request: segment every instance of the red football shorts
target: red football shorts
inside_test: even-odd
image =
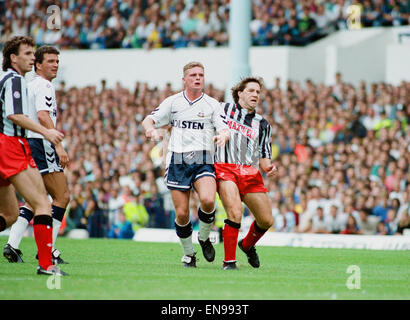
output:
[[[247,193],[268,192],[264,185],[263,179],[258,169],[251,166],[239,165],[235,164],[223,163],[215,163],[214,165],[217,183],[219,188],[219,182],[222,180],[233,181],[238,187],[241,198],[243,198]]]
[[[7,179],[26,169],[29,164],[32,168],[37,168],[34,160],[32,157],[30,146],[25,138],[17,137],[11,137],[0,133],[0,186],[7,186],[11,184]]]

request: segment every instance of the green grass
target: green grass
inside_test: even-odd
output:
[[[70,276],[61,278],[61,290],[51,290],[47,288],[48,276],[36,276],[35,243],[33,237],[23,238],[20,248],[23,252],[24,264],[10,264],[4,257],[0,256],[0,300],[7,299],[94,299],[189,300],[251,299],[249,300],[284,299],[410,299],[410,274],[409,261],[410,255],[408,251],[384,251],[349,249],[326,249],[279,247],[257,247],[261,263],[260,269],[253,269],[247,262],[245,255],[237,249],[238,271],[221,271],[221,263],[223,259],[223,244],[216,245],[216,260],[210,264],[203,258],[199,245],[195,245],[199,259],[196,270],[183,268],[181,262],[182,250],[178,243],[146,243],[123,240],[113,240],[99,239],[79,240],[59,238],[57,243],[64,259],[68,260],[70,264],[61,266]],[[349,290],[345,284],[351,274],[345,273],[349,265],[356,265],[360,267],[361,277],[360,289]],[[7,237],[0,237],[1,249],[7,241]]]

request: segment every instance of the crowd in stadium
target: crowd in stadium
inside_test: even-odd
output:
[[[39,47],[44,44],[56,45],[64,49],[71,48],[90,49],[119,48],[155,48],[166,47],[179,48],[183,47],[224,46],[228,44],[229,0],[160,0],[100,0],[96,1],[84,0],[75,1],[69,0],[22,0],[20,1],[0,1],[0,44],[15,35],[31,35]],[[302,1],[286,0],[267,1],[251,0],[252,16],[250,25],[253,45],[305,45],[334,31],[347,28],[350,5],[359,5],[361,9],[361,23],[363,27],[408,25],[410,18],[410,3],[406,0],[368,0],[362,1],[350,0],[306,0]],[[51,5],[58,6],[61,14],[61,28],[48,28],[47,24],[52,12],[47,10]]]
[[[397,86],[386,84],[362,84],[357,88],[342,81],[342,75],[337,73],[335,85],[327,86],[307,81],[303,84],[289,81],[282,87],[278,78],[274,87],[263,89],[261,111],[273,128],[272,153],[279,171],[276,179],[265,179],[275,219],[274,230],[280,232],[297,232],[363,234],[401,234],[404,228],[410,228],[409,206],[410,200],[410,127],[409,123],[410,107],[410,83],[404,82]],[[74,88],[57,87],[57,98],[62,116],[57,128],[66,134],[64,142],[71,160],[67,173],[71,196],[70,209],[66,217],[65,233],[74,228],[88,228],[91,237],[119,237],[125,227],[129,238],[141,226],[165,228],[173,226],[173,208],[169,193],[163,181],[162,142],[147,141],[140,124],[143,118],[166,97],[179,90],[168,85],[163,91],[137,82],[134,92],[124,88],[118,82],[115,88],[107,89],[103,80],[99,91],[96,87]],[[223,102],[224,92],[208,84],[205,92]],[[193,201],[191,217],[195,226],[197,206]],[[219,204],[218,212],[223,215],[223,207]],[[249,211],[245,210],[246,219],[251,218]]]

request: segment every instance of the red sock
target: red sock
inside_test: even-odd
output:
[[[33,227],[34,231],[34,235],[38,250],[38,256],[39,264],[43,269],[47,269],[48,267],[52,265],[52,217],[47,215],[38,215],[34,217]]]
[[[243,240],[242,245],[245,251],[249,250],[250,247],[254,246],[259,239],[264,235],[267,230],[262,229],[256,225],[256,221],[254,221],[251,226],[246,236]]]
[[[224,250],[225,255],[224,262],[235,262],[236,260],[236,250],[238,235],[240,227],[240,224],[231,221],[227,219],[226,218],[224,227],[222,233],[223,238]]]

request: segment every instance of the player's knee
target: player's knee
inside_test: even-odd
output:
[[[240,223],[242,219],[242,212],[241,208],[239,209],[233,209],[227,210],[227,215],[228,219],[236,223]]]
[[[57,190],[57,189],[50,192],[50,194],[53,200],[53,203],[60,207],[65,208],[67,207],[70,200],[70,195],[68,190],[67,189],[63,190]]]
[[[215,204],[215,198],[211,196],[205,196],[200,199],[201,204],[201,208],[205,211],[207,212],[211,212],[214,210]]]
[[[187,208],[186,209],[182,208],[176,208],[175,213],[177,223],[181,225],[189,222],[189,212]]]
[[[48,198],[46,194],[40,196],[35,199],[32,199],[30,203],[30,200],[29,203],[33,209],[34,212],[37,213],[39,212],[44,213],[50,213],[51,215],[51,203]]]
[[[8,227],[9,226],[13,225],[17,220],[18,216],[18,215],[14,215],[10,216],[7,220]]]
[[[13,212],[11,212],[5,211],[0,214],[0,218],[2,219],[3,223],[0,221],[0,225],[2,225],[4,229],[3,230],[11,226],[17,221],[18,215],[18,209],[17,211],[13,210]],[[5,222],[5,225],[2,224],[4,224]]]
[[[266,217],[265,217],[259,221],[257,221],[258,226],[262,228],[263,229],[268,229],[273,226],[274,221],[272,216],[268,216]]]

